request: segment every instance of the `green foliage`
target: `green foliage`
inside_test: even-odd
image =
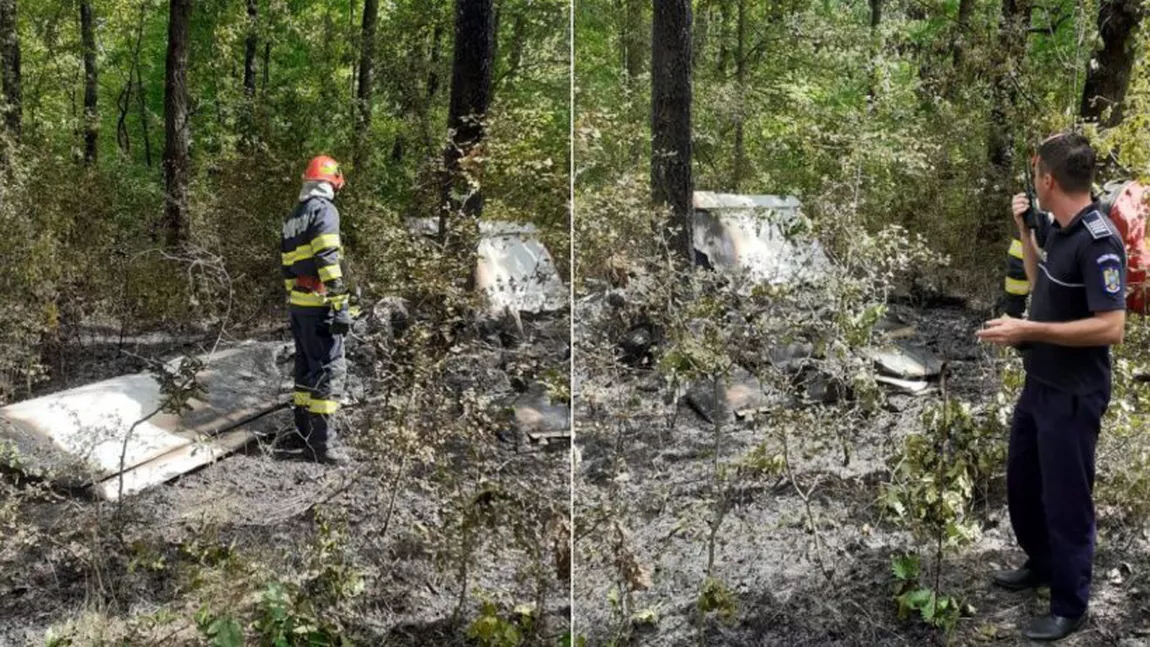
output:
[[[1005,458],[1005,433],[998,420],[976,416],[967,403],[949,400],[925,410],[922,416],[923,431],[907,436],[899,453],[890,459],[892,478],[884,487],[881,502],[898,523],[907,527],[922,541],[928,540],[943,532],[945,546],[954,548],[967,545],[979,540],[981,524],[973,514],[972,506],[976,484],[985,482],[1001,472]]]
[[[917,613],[924,623],[949,633],[953,630],[964,611],[962,603],[956,598],[920,585],[920,560],[918,554],[905,554],[892,557],[892,570],[895,580],[895,597],[899,620],[906,620],[910,614]]]
[[[733,621],[738,608],[735,596],[720,580],[709,576],[705,581],[696,603],[698,611],[703,615],[714,612],[725,622],[729,623]]]
[[[476,641],[482,647],[517,647],[524,644],[525,636],[530,633],[535,619],[536,609],[530,605],[520,605],[516,607],[510,617],[504,617],[497,605],[489,599],[482,600],[480,615],[471,623],[466,632],[467,637]]]
[[[208,639],[208,647],[241,647],[245,644],[243,628],[235,618],[225,615],[213,618],[204,608],[196,614],[195,620],[197,627],[203,636]]]

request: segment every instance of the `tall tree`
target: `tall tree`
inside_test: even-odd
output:
[[[1123,116],[1123,104],[1134,64],[1136,55],[1135,34],[1146,11],[1143,0],[1102,0],[1099,11],[1098,28],[1102,43],[1089,64],[1080,107],[1081,118],[1088,121],[1101,121],[1102,125],[1112,127],[1121,123]]]
[[[96,58],[96,46],[92,4],[90,0],[81,0],[80,6],[81,22],[81,31],[85,77],[84,109],[85,135],[85,152],[84,159],[87,164],[96,163],[98,152],[99,119],[98,112],[98,82]]]
[[[21,84],[21,57],[17,23],[18,9],[16,0],[0,0],[0,60],[0,76],[5,101],[4,110],[4,120],[8,131],[16,141],[20,140],[22,128],[22,112],[23,108]]]
[[[485,133],[485,118],[490,103],[495,50],[495,14],[492,0],[455,0],[455,44],[448,126],[450,135],[444,158],[445,173],[441,195],[445,210],[441,213],[440,226],[441,236],[446,236],[449,213],[461,211],[469,220],[479,220],[483,206],[483,195],[472,182],[481,172],[480,149]],[[466,196],[461,204],[455,197],[457,193]]]
[[[993,70],[991,84],[991,108],[988,143],[988,159],[993,182],[998,183],[1006,181],[1012,170],[1015,135],[1014,113],[1017,105],[1020,70],[1024,63],[1032,9],[1031,0],[1003,0],[998,35],[998,46],[994,51]],[[979,230],[980,240],[991,240],[997,238],[997,228],[992,224],[1001,220],[988,215],[995,212],[987,209],[987,216]]]
[[[257,89],[256,74],[256,63],[258,44],[259,28],[258,17],[258,0],[247,0],[247,15],[248,19],[244,58],[244,77],[243,81],[245,96],[250,100],[254,98]]]
[[[191,16],[194,0],[169,0],[168,44],[166,66],[164,110],[166,139],[163,164],[166,189],[164,226],[168,244],[174,246],[186,241],[188,234],[188,192],[190,168],[189,152],[188,95],[187,75]]]
[[[692,96],[692,0],[655,0],[652,27],[652,149],[651,172],[652,196],[655,204],[669,206],[672,214],[673,248],[690,267],[694,263],[693,230],[691,118]]]
[[[364,0],[364,7],[362,23],[361,48],[357,94],[356,126],[354,154],[354,168],[361,169],[365,161],[371,123],[374,83],[374,56],[379,4],[377,0]]]
[[[643,73],[645,63],[648,58],[646,33],[650,33],[644,29],[646,18],[646,2],[642,0],[624,0],[624,18],[620,36],[623,53],[623,65],[629,82],[633,82]]]
[[[974,0],[959,0],[957,24],[951,46],[955,76],[958,77],[965,63],[964,58],[971,32],[970,24],[975,4]]]
[[[746,114],[744,97],[747,91],[746,81],[748,57],[746,45],[747,31],[746,0],[737,0],[735,65],[736,87],[738,106],[735,125],[735,158],[732,188],[736,193],[740,191],[748,175],[748,167],[745,143],[745,122]]]

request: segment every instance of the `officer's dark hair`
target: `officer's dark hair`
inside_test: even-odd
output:
[[[1061,188],[1068,193],[1090,193],[1093,184],[1095,163],[1095,153],[1089,142],[1083,135],[1076,133],[1066,133],[1050,137],[1041,143],[1037,148],[1040,172],[1052,174]]]

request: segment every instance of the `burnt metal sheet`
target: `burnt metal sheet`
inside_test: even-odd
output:
[[[498,221],[480,221],[480,238],[477,247],[476,288],[484,294],[491,312],[502,313],[507,311],[535,313],[559,311],[568,305],[569,292],[558,273],[551,255],[543,243],[535,226],[527,223],[514,223]],[[434,235],[439,231],[438,221],[431,218],[408,219],[407,227],[413,234]]]
[[[938,375],[942,369],[942,361],[925,349],[914,346],[908,343],[896,343],[889,346],[867,350],[866,354],[877,366],[882,373],[898,378],[920,380]]]
[[[202,400],[190,400],[191,410],[179,416],[162,412],[136,424],[161,408],[165,398],[155,377],[146,373],[122,376],[25,401],[0,408],[0,442],[8,441],[15,447],[23,470],[52,477],[56,482],[69,485],[83,485],[106,479],[161,459],[196,443],[211,443],[213,437],[279,407],[290,387],[276,361],[288,349],[283,343],[247,343],[199,358],[206,366],[196,377],[207,393]],[[168,363],[171,369],[180,366],[179,358]],[[156,467],[151,473],[163,474],[167,471]]]
[[[783,283],[801,280],[814,281],[824,276],[829,268],[829,261],[817,239],[796,232],[801,222],[800,203],[796,198],[789,196],[721,194],[697,191],[694,195],[694,247],[715,269],[742,271],[754,282]]]

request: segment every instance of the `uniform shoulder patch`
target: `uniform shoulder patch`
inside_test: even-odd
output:
[[[1084,223],[1089,232],[1095,240],[1099,240],[1104,239],[1114,234],[1102,216],[1098,211],[1094,211],[1085,216]]]

